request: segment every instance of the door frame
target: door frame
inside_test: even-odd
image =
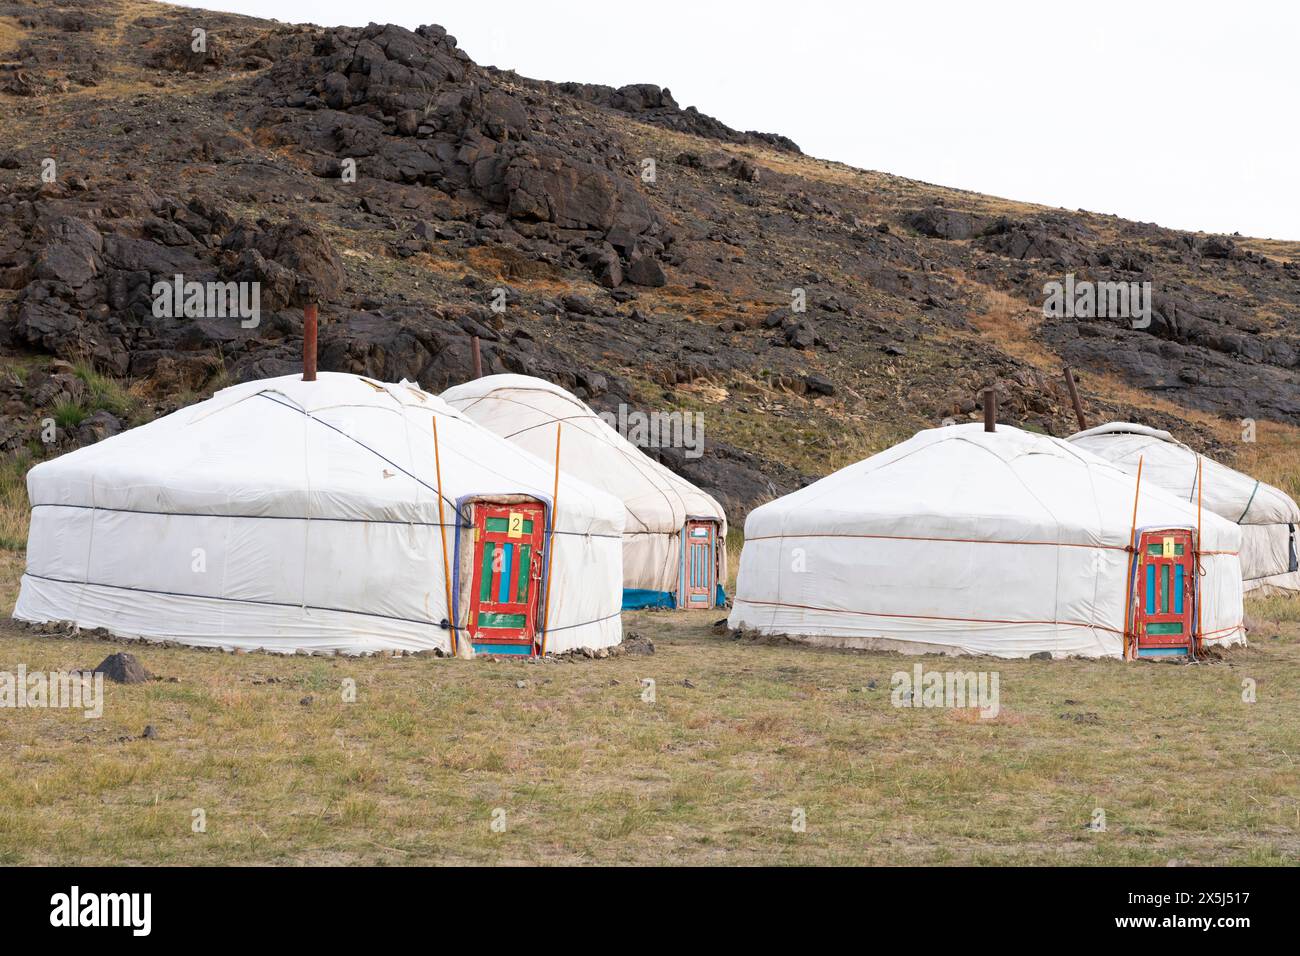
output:
[[[676,603],[678,609],[693,610],[708,610],[717,607],[716,596],[719,572],[719,556],[721,521],[717,518],[688,516],[679,534],[680,548],[679,577]],[[711,548],[707,571],[707,603],[691,603],[688,585],[688,560],[691,549],[691,532],[692,526],[709,526]],[[697,573],[699,569],[690,569],[693,573]]]
[[[472,499],[462,500],[471,506],[471,520],[465,524],[469,546],[466,588],[466,616],[462,626],[476,652],[536,656],[545,622],[541,620],[546,572],[546,554],[550,546],[549,507],[545,502],[529,498],[514,500]],[[496,542],[511,543],[513,539],[528,547],[527,593],[524,600],[502,601],[483,598],[483,575],[487,544]],[[515,633],[485,634],[479,623],[480,608],[483,603],[505,609],[503,613],[524,616],[523,626]],[[508,594],[517,598],[522,567],[517,563],[522,549],[512,547],[503,553],[509,556]],[[500,592],[500,576],[508,569],[495,566],[487,585],[490,595],[494,580]],[[488,528],[488,521],[503,518],[508,522],[505,530]],[[513,533],[513,521],[519,520],[518,535]],[[527,521],[532,521],[532,531],[527,530]],[[461,568],[458,555],[457,572]]]
[[[1198,643],[1197,610],[1200,597],[1196,532],[1190,528],[1151,527],[1137,530],[1132,577],[1133,601],[1130,609],[1133,640],[1132,657],[1136,659],[1155,659],[1171,656],[1194,657]],[[1162,573],[1163,568],[1171,569],[1169,574]]]

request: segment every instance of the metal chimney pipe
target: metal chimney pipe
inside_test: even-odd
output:
[[[473,374],[475,379],[481,378],[483,374],[482,367],[482,361],[480,343],[480,339],[476,334],[472,339],[471,347],[473,364]]]
[[[1071,365],[1064,365],[1064,373],[1068,391],[1070,396],[1079,426],[1080,431],[1086,431],[1088,427],[1086,421],[1077,389]]]
[[[304,305],[303,312],[304,320],[303,343],[303,381],[316,381],[317,362],[318,312],[316,303]]]
[[[995,391],[991,388],[986,388],[983,392],[984,430],[987,432],[996,432],[997,410],[997,399]]]

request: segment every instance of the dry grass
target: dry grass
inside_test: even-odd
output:
[[[1037,331],[1043,321],[1042,308],[1006,293],[970,279],[960,273],[943,273],[983,306],[969,310],[968,318],[980,341],[992,345],[1001,351],[1046,372],[1060,370],[1062,360],[1042,343]],[[958,333],[953,338],[968,337]]]
[[[1293,240],[1281,240],[1248,238],[1242,239],[1238,238],[1234,240],[1244,248],[1267,256],[1278,262],[1293,261],[1300,260],[1300,242]]]
[[[1296,759],[1300,754],[1300,630],[1292,603],[1257,604],[1257,645],[1211,665],[963,661],[961,667],[999,672],[1002,712],[994,721],[957,711],[896,709],[889,702],[890,675],[919,659],[736,643],[710,633],[708,614],[629,613],[626,625],[657,640],[655,656],[569,664],[235,656],[181,649],[133,648],[151,670],[176,681],[109,687],[102,720],[66,711],[9,710],[0,723],[0,863],[284,863],[940,864],[1295,863],[1300,852]],[[4,629],[0,634],[0,670],[71,668],[95,663],[114,647],[104,642],[42,638]],[[1107,811],[1107,833],[1084,829],[1096,806]],[[1258,703],[1242,703],[1241,680],[1257,681]],[[643,678],[656,680],[656,703],[641,701]],[[807,833],[789,827],[795,807],[807,812]],[[341,699],[344,678],[357,681],[356,703]],[[191,830],[196,808],[206,813],[207,833]],[[504,810],[505,833],[490,828],[496,810]],[[1076,712],[1098,715],[1091,724],[1062,717]],[[157,728],[157,739],[139,739],[146,723]]]
[[[1238,440],[1240,451],[1235,466],[1262,481],[1275,485],[1288,493],[1294,499],[1300,502],[1300,428],[1279,423],[1261,421],[1256,423],[1254,442],[1241,441],[1242,431],[1233,427],[1239,423],[1229,423],[1225,428],[1225,436]]]
[[[15,454],[0,456],[0,549],[9,552],[25,552],[30,514],[25,477],[34,460],[28,451],[24,450]]]
[[[6,59],[15,54],[20,43],[28,36],[30,31],[20,25],[15,17],[0,17],[0,60]]]

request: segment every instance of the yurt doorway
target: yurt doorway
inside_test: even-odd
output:
[[[543,505],[535,503],[498,504],[476,503],[475,508],[474,558],[469,621],[471,642],[477,653],[531,655],[538,632],[538,613],[545,523]]]
[[[717,570],[718,524],[712,520],[688,520],[683,532],[683,555],[679,607],[687,609],[709,609],[714,607],[717,583]]]
[[[1191,531],[1184,529],[1157,531],[1143,531],[1140,540],[1137,583],[1138,595],[1136,619],[1138,657],[1180,656],[1191,653],[1194,630],[1195,573]]]

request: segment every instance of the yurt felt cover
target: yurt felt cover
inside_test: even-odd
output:
[[[913,649],[1019,657],[1046,650],[1056,656],[1122,656],[1135,478],[1069,443],[1005,426],[990,434],[974,423],[924,431],[909,440],[752,511],[748,519],[730,625],[765,633],[825,638],[850,647],[884,641]],[[1244,642],[1238,527],[1207,511],[1203,519],[1203,627],[1207,644]],[[1144,480],[1137,515],[1137,529],[1195,528],[1196,509]]]
[[[561,465],[566,472],[622,500],[627,508],[623,571],[626,607],[673,606],[679,579],[683,527],[688,517],[718,521],[718,581],[726,581],[726,515],[714,498],[643,453],[578,398],[557,385],[535,377],[505,374],[488,376],[457,385],[442,393],[441,398],[486,428],[548,461],[554,458],[556,422],[563,422]]]
[[[1199,489],[1203,507],[1243,527],[1241,562],[1247,589],[1263,584],[1300,590],[1300,557],[1297,553],[1300,536],[1300,507],[1286,492],[1202,455],[1203,488]],[[1197,453],[1165,431],[1127,422],[1112,422],[1071,435],[1068,440],[1133,475],[1141,458],[1144,477],[1193,505],[1199,495],[1196,481]]]
[[[322,373],[314,383],[290,376],[234,386],[199,404],[32,468],[27,480],[32,509],[27,568],[14,616],[27,621],[65,620],[119,634],[230,648],[347,652],[450,649],[444,568],[439,528],[432,421],[437,415],[444,511],[451,560],[474,545],[464,512],[474,499],[535,498],[551,505],[554,468],[481,428],[411,383],[384,384],[352,375]],[[549,651],[614,645],[620,641],[622,503],[562,474],[550,606]],[[468,617],[468,581],[455,598],[461,628]]]

